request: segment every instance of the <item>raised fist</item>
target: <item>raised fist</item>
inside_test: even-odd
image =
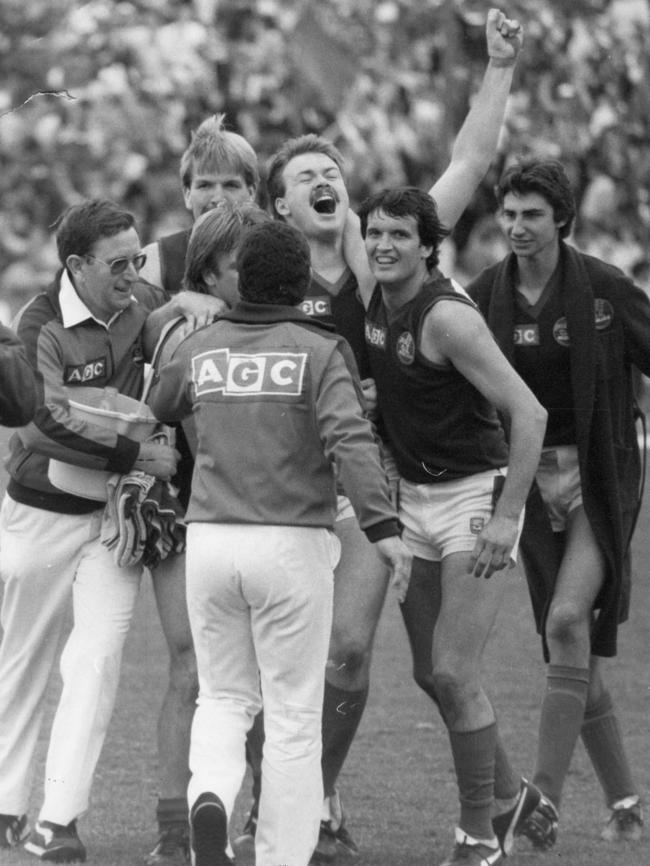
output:
[[[488,13],[486,24],[486,34],[488,53],[489,57],[499,65],[514,65],[523,43],[523,28],[517,20],[507,18],[504,13],[495,8],[491,8]]]

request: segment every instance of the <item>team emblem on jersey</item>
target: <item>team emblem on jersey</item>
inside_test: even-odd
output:
[[[415,345],[413,337],[409,331],[405,331],[397,338],[396,347],[396,352],[399,359],[403,364],[408,365],[412,364],[415,358]]]
[[[614,313],[612,305],[607,299],[595,298],[594,302],[595,322],[595,326],[597,330],[603,330],[609,327],[612,323],[614,317]]]
[[[553,336],[557,343],[562,346],[566,346],[570,345],[570,341],[566,317],[560,317],[555,323],[553,327]]]
[[[536,346],[540,345],[539,334],[539,327],[537,323],[517,324],[514,330],[514,346]]]
[[[469,522],[469,529],[472,534],[479,535],[482,531],[484,527],[485,523],[485,519],[482,517],[470,517]]]
[[[385,349],[387,333],[386,328],[380,326],[366,320],[365,323],[365,339],[368,344],[376,348]]]
[[[195,386],[197,396],[213,393],[220,393],[227,397],[268,396],[296,396],[302,393],[304,375],[308,357],[307,353],[276,352],[244,353],[231,352],[228,348],[200,353],[192,358],[192,381]]]
[[[143,350],[141,345],[138,341],[133,347],[132,352],[132,360],[135,366],[144,366],[145,360]]]
[[[306,315],[314,317],[323,317],[331,315],[331,300],[329,296],[318,296],[320,297],[306,298],[300,303],[299,307]]]
[[[87,383],[95,380],[104,378],[106,374],[106,357],[100,358],[77,365],[69,365],[64,368],[64,384],[76,384]]]

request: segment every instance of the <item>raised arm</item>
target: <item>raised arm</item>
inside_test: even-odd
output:
[[[429,191],[436,203],[441,223],[451,230],[471,200],[495,156],[516,62],[523,42],[523,30],[516,20],[509,19],[497,9],[493,8],[487,13],[486,34],[489,62],[480,88],[473,101],[472,106],[455,140],[449,165]],[[343,238],[343,252],[346,262],[357,278],[363,303],[367,308],[375,283],[368,264],[357,215],[349,212]]]
[[[523,40],[522,28],[516,20],[509,19],[499,10],[493,8],[488,11],[486,26],[487,51],[490,59],[480,88],[474,99],[470,110],[455,140],[449,166],[432,187],[430,193],[436,202],[441,221],[448,229],[453,227],[469,203],[495,156],[515,66]]]

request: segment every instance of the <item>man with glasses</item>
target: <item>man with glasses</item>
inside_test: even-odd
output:
[[[90,254],[85,257],[87,261],[96,261],[107,266],[112,276],[118,276],[124,273],[131,264],[138,274],[146,263],[147,257],[143,251],[131,257],[120,257],[108,262]]]
[[[119,567],[99,536],[105,504],[56,489],[47,477],[50,457],[81,467],[119,473],[140,470],[161,479],[169,479],[175,472],[178,454],[171,446],[135,440],[71,416],[69,401],[79,386],[111,387],[135,399],[141,394],[147,351],[164,319],[181,313],[200,320],[207,301],[194,293],[182,293],[169,302],[164,291],[142,281],[138,274],[145,261],[132,215],[108,200],[91,200],[67,209],[57,225],[56,240],[62,269],[50,287],[32,299],[19,316],[17,328],[37,377],[38,407],[32,421],[13,435],[7,467],[10,479],[0,513],[0,575],[5,585],[0,620],[4,631],[0,654],[0,848],[14,847],[28,835],[26,811],[31,791],[32,767],[44,710],[44,698],[72,594],[74,625],[61,656],[63,687],[52,728],[45,775],[45,801],[25,848],[44,861],[84,861],[87,853],[76,831],[76,820],[87,808],[92,779],[114,704],[122,651],[139,586],[142,567]]]

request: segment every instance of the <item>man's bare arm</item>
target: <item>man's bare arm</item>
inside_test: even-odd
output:
[[[145,322],[142,336],[145,355],[147,359],[151,358],[156,344],[164,326],[173,319],[183,315],[193,329],[209,324],[216,318],[228,310],[227,302],[213,296],[191,291],[181,291],[174,295],[167,303],[150,313]]]
[[[506,419],[509,425],[509,457],[507,478],[493,515],[479,536],[470,561],[470,568],[476,576],[489,577],[493,572],[506,566],[518,532],[518,522],[538,465],[545,432],[547,413],[501,352],[480,313],[471,306],[442,300],[428,314],[422,336],[421,348],[427,358],[436,363],[451,363]]]
[[[516,20],[509,19],[499,10],[492,8],[487,14],[486,33],[489,62],[480,88],[474,99],[469,112],[455,140],[449,166],[432,187],[430,193],[436,202],[441,222],[449,229],[453,227],[471,200],[478,186],[485,175],[496,153],[515,66],[523,40],[522,28]]]

